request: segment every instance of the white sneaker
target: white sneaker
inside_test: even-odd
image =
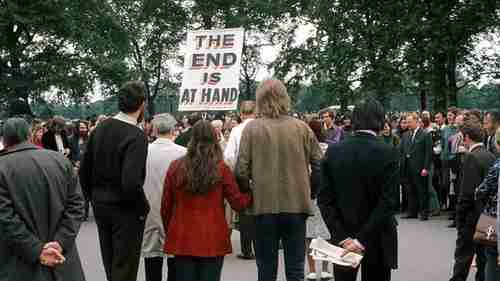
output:
[[[321,277],[322,281],[324,279],[328,280],[333,279],[334,276],[332,276],[334,275],[328,272],[321,272]]]
[[[317,274],[314,272],[309,272],[311,273],[307,274],[306,279],[309,280],[317,280]]]

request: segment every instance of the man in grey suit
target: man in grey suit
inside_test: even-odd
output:
[[[464,153],[463,163],[461,169],[461,180],[459,189],[456,213],[457,235],[455,255],[455,261],[453,269],[453,275],[449,281],[466,281],[474,254],[478,255],[476,261],[478,270],[476,280],[484,280],[484,271],[485,259],[484,255],[478,246],[474,244],[473,239],[474,230],[480,215],[480,209],[474,198],[475,189],[479,186],[488,173],[489,168],[493,163],[495,159],[494,155],[486,150],[485,146],[482,142],[482,131],[480,123],[467,122],[460,131],[463,136],[463,143],[468,149],[468,153]]]
[[[85,280],[75,241],[84,215],[84,201],[71,164],[63,155],[57,152],[41,149],[28,142],[29,126],[25,120],[18,118],[13,118],[6,121],[3,128],[5,149],[0,156],[0,280],[67,281],[81,281]]]

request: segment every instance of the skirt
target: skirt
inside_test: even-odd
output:
[[[331,238],[329,231],[325,223],[324,222],[322,217],[316,200],[312,200],[313,208],[314,215],[309,217],[308,218],[306,224],[306,238],[311,239],[317,238],[319,237],[323,239],[328,240]]]

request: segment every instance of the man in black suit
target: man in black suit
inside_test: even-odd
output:
[[[342,247],[348,251],[365,254],[362,263],[362,280],[387,281],[391,279],[391,270],[397,268],[397,223],[394,217],[399,205],[399,184],[400,178],[398,152],[390,146],[380,142],[377,138],[377,133],[384,127],[384,110],[381,104],[374,99],[362,100],[356,105],[352,118],[353,127],[355,134],[346,138],[343,142],[331,145],[328,149],[321,168],[321,189],[318,199],[318,204],[325,222],[333,236],[333,243]],[[335,281],[355,281],[359,269],[348,269],[338,266],[334,267]]]
[[[431,136],[418,126],[418,115],[415,113],[410,113],[407,117],[408,128],[411,129],[403,137],[400,147],[400,151],[402,174],[408,179],[409,185],[409,192],[408,196],[409,204],[409,215],[403,218],[417,218],[418,212],[422,221],[428,220],[429,212],[429,183],[428,178],[432,160],[432,140]]]
[[[474,194],[475,190],[481,183],[486,176],[489,168],[495,160],[494,155],[486,150],[485,146],[482,142],[482,133],[480,124],[472,122],[467,122],[461,130],[463,137],[463,143],[467,147],[469,152],[464,154],[463,163],[461,169],[461,178],[456,211],[457,229],[458,233],[456,242],[455,259],[453,270],[453,275],[450,281],[466,281],[474,254],[477,255],[476,263],[478,268],[476,280],[484,280],[484,272],[485,258],[480,249],[473,241],[473,236],[478,219],[480,215],[480,209],[475,201]]]

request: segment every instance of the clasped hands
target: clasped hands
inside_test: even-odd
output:
[[[346,255],[351,252],[353,252],[359,254],[364,254],[362,253],[366,250],[360,244],[353,239],[349,238],[343,242],[341,246],[345,249],[344,254],[343,252],[342,257]]]
[[[64,263],[66,259],[65,258],[62,254],[63,250],[59,243],[55,241],[51,242],[49,242],[44,245],[41,253],[39,259],[40,263],[45,266],[53,268]]]

